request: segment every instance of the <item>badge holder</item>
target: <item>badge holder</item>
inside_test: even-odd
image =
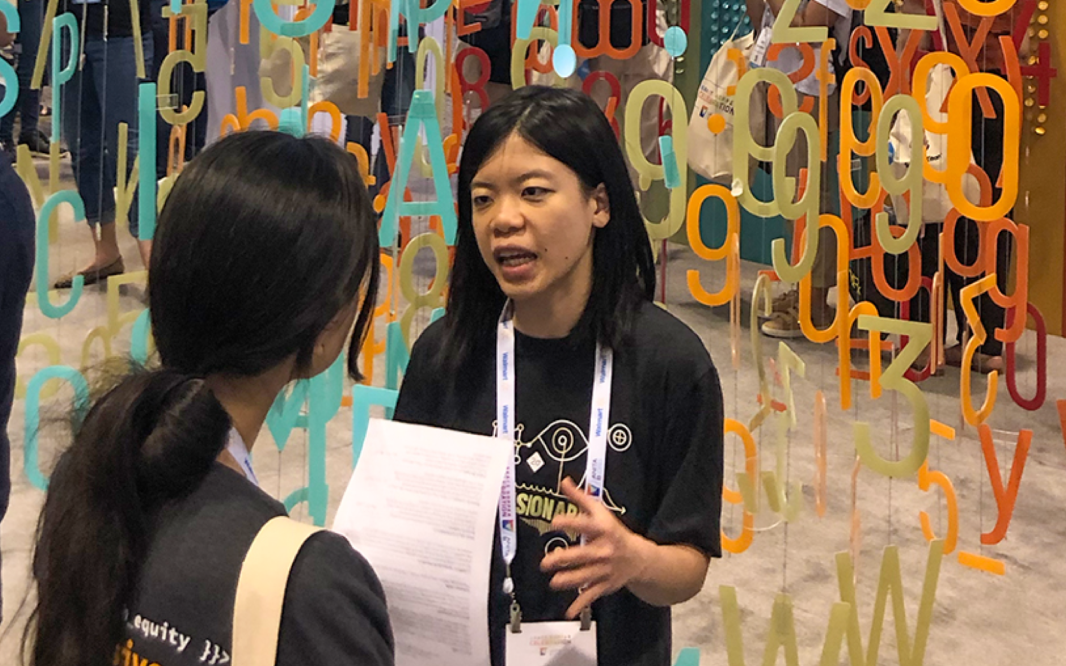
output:
[[[522,615],[520,607],[516,600],[512,600],[510,608],[510,614],[509,629],[512,634],[518,634],[522,633],[521,624],[521,619]],[[592,622],[591,609],[587,607],[581,611],[579,618],[579,623],[580,631],[589,631],[592,627]]]
[[[754,68],[761,68],[766,66],[767,54],[772,41],[772,25],[762,29],[749,57],[749,64]]]
[[[591,608],[585,608],[580,614],[579,621],[545,622],[529,622],[523,631],[521,610],[509,578],[504,588],[511,593],[510,619],[506,637],[506,663],[510,666],[598,666],[596,626],[592,619]]]
[[[521,618],[522,616],[520,608],[516,600],[512,600],[512,603],[510,607],[510,617],[509,628],[511,633],[517,634],[521,633]]]

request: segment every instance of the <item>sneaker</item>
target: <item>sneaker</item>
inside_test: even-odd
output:
[[[763,320],[770,319],[776,314],[785,313],[792,309],[798,309],[799,301],[798,289],[794,288],[777,295],[772,302],[771,315],[764,314],[760,305],[759,316]]]
[[[788,339],[804,337],[798,316],[798,297],[795,304],[783,312],[774,312],[768,321],[762,324],[761,331],[768,337]],[[812,312],[812,322],[816,328],[823,330],[834,322],[836,311],[831,307],[827,306],[820,312]]]
[[[798,318],[798,312],[795,310],[785,312],[776,312],[772,314],[770,319],[761,325],[761,330],[764,335],[775,338],[791,339],[804,337]]]
[[[794,307],[798,308],[799,300],[799,295],[798,288],[794,287],[788,291],[778,295],[772,302],[772,312],[785,312]]]

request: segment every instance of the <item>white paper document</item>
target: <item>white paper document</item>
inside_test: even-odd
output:
[[[395,640],[397,666],[489,666],[487,606],[491,558],[500,487],[513,450],[499,439],[371,418],[360,459],[340,505],[333,529],[347,537],[354,548],[370,562],[384,587]]]

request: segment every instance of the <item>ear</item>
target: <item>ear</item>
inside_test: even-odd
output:
[[[604,184],[600,183],[592,192],[589,198],[589,205],[592,211],[593,219],[593,226],[597,228],[602,228],[606,226],[610,220],[610,201]]]
[[[311,365],[314,367],[321,367],[329,354],[332,339],[336,336],[338,328],[341,324],[343,313],[339,313],[323,330],[316,339],[313,347]]]
[[[357,298],[351,305],[344,308],[329,322],[315,340],[307,373],[307,378],[312,377],[330,367],[347,344],[358,309],[359,302]]]

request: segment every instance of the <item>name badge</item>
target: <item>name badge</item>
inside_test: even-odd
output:
[[[759,36],[749,58],[750,63],[753,67],[760,68],[765,66],[766,62],[767,53],[772,40],[772,26],[766,26],[760,31]]]
[[[506,634],[506,662],[508,666],[597,666],[596,622],[592,622],[588,628],[582,630],[580,621],[571,621],[522,623],[520,634],[508,630]]]

